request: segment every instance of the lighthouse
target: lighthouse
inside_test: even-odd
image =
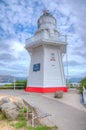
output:
[[[48,12],[50,11],[45,10],[41,16],[39,18],[37,22],[37,24],[38,28],[36,32],[35,32],[33,37],[27,39],[25,47],[29,53],[31,58],[31,62],[30,64],[28,82],[26,87],[26,91],[31,92],[38,92],[42,93],[55,92],[59,90],[61,90],[65,92],[67,92],[66,81],[64,73],[64,70],[62,60],[63,56],[66,52],[66,45],[67,45],[66,41],[66,37],[61,35],[58,31],[56,26],[56,22],[57,22],[55,18]]]

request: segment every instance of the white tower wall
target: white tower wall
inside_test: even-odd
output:
[[[58,84],[59,87],[66,86],[65,78],[64,73],[62,62],[61,58],[62,60],[62,55],[60,51],[57,47],[53,46],[45,46],[44,53],[44,58],[45,56],[44,61],[44,69],[45,69],[44,73],[45,71],[44,76],[44,86],[47,87],[53,87],[51,86],[56,87],[57,87]]]
[[[39,46],[39,47],[34,48],[31,55],[31,60],[30,69],[29,76],[28,85],[32,87],[40,87],[41,86],[42,88],[43,84],[43,52],[44,54],[43,50],[43,46]],[[33,71],[33,68],[34,64],[40,64],[40,71]]]
[[[43,45],[45,46],[40,46],[33,49],[33,51],[31,55],[31,62],[29,75],[28,86],[35,87],[42,87],[40,88],[45,87],[43,88],[48,87],[57,87],[57,83],[59,87],[66,86],[65,80],[64,71],[62,63],[62,56],[61,52],[57,47],[48,45]],[[34,64],[40,64],[40,71],[33,71],[33,68]]]

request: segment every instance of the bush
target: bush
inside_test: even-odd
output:
[[[54,98],[62,98],[63,96],[63,91],[60,90],[56,92],[54,96]]]
[[[82,79],[80,82],[79,93],[82,94],[83,92],[83,85],[86,89],[86,78]]]
[[[27,84],[27,80],[20,81],[18,80],[14,83],[16,84],[16,88],[19,89],[25,89]]]
[[[0,121],[6,119],[6,117],[1,111],[0,114]]]
[[[27,84],[27,80],[19,81],[18,79],[15,83],[15,89],[25,89]],[[1,86],[0,89],[14,89],[14,83],[10,83],[12,84],[6,84],[5,86]]]
[[[74,88],[75,87],[71,84],[70,83],[70,88]]]

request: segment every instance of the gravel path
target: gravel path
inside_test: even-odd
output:
[[[77,108],[79,107],[75,107],[66,103],[61,102],[63,101],[53,100],[53,99],[49,94],[45,94],[29,93],[25,92],[22,90],[0,90],[0,95],[6,94],[7,95],[13,96],[17,96],[22,98],[32,105],[40,110],[41,112],[50,114],[52,116],[50,116],[46,118],[45,119],[46,123],[50,125],[50,124],[57,125],[59,128],[59,130],[86,130],[86,112],[83,110]]]

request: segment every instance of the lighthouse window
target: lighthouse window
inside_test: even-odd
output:
[[[33,71],[40,71],[40,63],[36,64],[34,64],[33,67]]]

